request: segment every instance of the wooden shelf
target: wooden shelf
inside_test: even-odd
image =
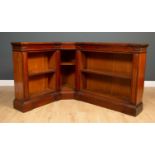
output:
[[[56,71],[52,69],[50,69],[45,71],[39,72],[29,73],[29,77],[40,75],[46,74],[53,73]]]
[[[72,66],[76,64],[73,62],[64,62],[60,64],[63,66]]]
[[[114,77],[116,77],[126,79],[131,79],[131,77],[130,76],[118,73],[111,72],[105,71],[97,71],[88,69],[85,69],[81,70],[81,72],[90,74],[103,75]]]

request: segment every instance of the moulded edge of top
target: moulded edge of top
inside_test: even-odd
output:
[[[150,45],[146,43],[127,43],[123,42],[125,43],[121,42],[13,42],[10,44],[14,45],[18,45],[22,46],[23,45],[32,45],[39,44],[39,45],[43,44],[41,45],[46,44],[44,45],[48,44],[48,45],[52,44],[59,45],[64,44],[68,44],[83,45],[100,45],[111,46],[109,45],[114,46],[125,46],[140,47],[147,47]]]

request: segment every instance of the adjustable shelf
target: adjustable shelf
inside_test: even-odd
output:
[[[89,69],[85,69],[81,70],[82,73],[93,74],[107,76],[116,77],[125,79],[129,79],[130,81],[131,77],[131,76],[126,75],[118,73],[105,71],[97,71]]]
[[[64,66],[74,66],[76,64],[73,62],[62,62],[61,65]]]
[[[39,72],[29,73],[29,77],[38,76],[39,75],[48,74],[55,73],[55,70],[53,69],[48,69],[50,70]]]

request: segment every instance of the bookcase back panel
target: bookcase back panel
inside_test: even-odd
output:
[[[131,93],[130,90],[131,84],[130,80],[117,78],[110,77],[106,76],[92,75],[88,74],[90,75],[85,75],[86,77],[86,87],[85,89],[93,92],[105,95],[114,96],[124,99],[126,99],[130,98]]]
[[[47,70],[51,69],[55,69],[55,53],[51,52],[45,52],[43,53],[29,53],[28,56],[29,57],[28,62],[28,69],[29,73],[41,72]]]
[[[99,71],[104,71],[116,73],[125,75],[129,77],[131,77],[132,71],[132,54],[116,54],[112,53],[110,54],[98,52],[97,53],[91,52],[86,52],[85,55],[86,63],[86,68],[89,69]]]

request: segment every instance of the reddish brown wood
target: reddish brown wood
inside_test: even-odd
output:
[[[24,85],[23,70],[23,62],[22,53],[21,53],[14,51],[13,55],[14,69],[14,75],[15,91],[16,99],[20,100],[24,99]]]
[[[76,91],[79,91],[80,89],[80,77],[81,79],[80,73],[81,69],[80,71],[81,62],[80,59],[81,61],[80,54],[81,54],[79,49],[78,51],[77,49],[76,54],[76,76],[75,80],[76,84]]]
[[[61,64],[60,55],[60,50],[56,50],[56,80],[57,78],[56,83],[56,90],[59,91],[60,91],[60,86],[61,88],[60,83],[60,62]]]
[[[23,63],[23,72],[24,86],[24,97],[25,99],[29,99],[29,90],[28,86],[29,88],[28,83],[28,62],[27,53],[25,52],[22,53],[23,57],[22,55],[23,61],[22,59]]]
[[[139,55],[137,54],[136,53],[133,57],[133,69],[132,76],[131,97],[131,102],[134,104],[140,104],[138,103],[142,102],[143,91],[144,85],[145,69],[146,57],[146,53],[143,53]],[[144,50],[146,49],[141,49]]]
[[[38,43],[21,42],[19,43],[12,43],[13,51],[14,70],[15,90],[15,94],[14,107],[20,111],[25,112],[45,104],[61,99],[75,99],[88,102],[131,115],[136,116],[142,111],[143,105],[142,100],[144,84],[146,53],[147,44],[112,43],[94,43],[84,42],[74,43],[70,42],[66,43],[57,42],[47,43],[42,42]]]

